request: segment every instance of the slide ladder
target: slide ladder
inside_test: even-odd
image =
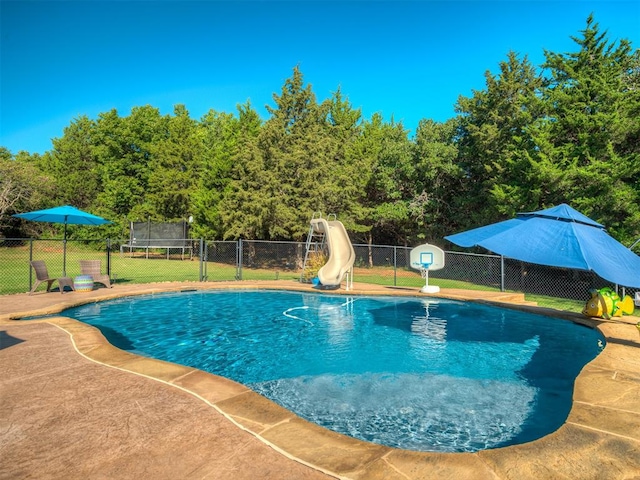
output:
[[[311,251],[322,251],[328,253],[328,259],[324,266],[317,271],[317,278],[324,287],[339,287],[343,278],[346,276],[346,289],[350,290],[353,285],[353,265],[355,261],[355,252],[343,224],[337,220],[335,214],[331,214],[328,219],[323,219],[321,215],[314,213],[310,223],[310,229],[308,237],[303,268],[303,274]]]
[[[314,212],[310,223],[310,227],[306,242],[305,254],[300,278],[301,282],[304,274],[309,256],[310,253],[322,252],[326,247],[326,233],[318,231],[314,228],[315,220],[322,219],[322,214],[319,212]],[[335,220],[335,215],[333,214],[332,215]]]

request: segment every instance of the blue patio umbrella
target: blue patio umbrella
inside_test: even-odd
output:
[[[103,218],[83,211],[68,205],[48,209],[23,213],[19,214],[14,214],[13,217],[21,218],[25,220],[55,223],[60,223],[64,224],[63,252],[63,276],[66,276],[66,256],[67,224],[92,225],[100,225],[113,223]]]
[[[443,237],[449,241],[463,247],[479,246],[506,257],[531,263],[559,267],[592,271],[604,279],[625,287],[640,288],[640,257],[609,235],[603,226],[566,204],[562,204],[551,208],[535,212],[519,213],[516,218]]]

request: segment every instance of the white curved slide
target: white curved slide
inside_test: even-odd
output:
[[[344,275],[350,271],[355,261],[355,252],[343,224],[339,221],[328,221],[321,218],[311,220],[311,224],[316,232],[325,234],[329,252],[329,258],[326,264],[320,268],[317,275],[321,284],[325,286],[340,286]]]

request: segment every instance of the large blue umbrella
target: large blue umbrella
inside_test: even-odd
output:
[[[479,246],[506,257],[531,263],[559,267],[592,271],[601,277],[621,286],[640,288],[640,257],[606,233],[605,227],[565,204],[554,207],[536,212],[520,213],[516,218],[443,237],[449,241],[463,247]]]
[[[67,224],[93,225],[100,225],[113,223],[103,218],[86,212],[68,205],[48,209],[12,215],[15,217],[35,221],[57,223],[64,223],[63,254],[63,276],[66,276],[66,256]]]

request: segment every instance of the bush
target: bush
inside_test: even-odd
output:
[[[301,281],[304,283],[311,283],[312,279],[316,277],[318,272],[326,263],[328,259],[324,253],[320,252],[311,252],[308,257],[302,275]]]

